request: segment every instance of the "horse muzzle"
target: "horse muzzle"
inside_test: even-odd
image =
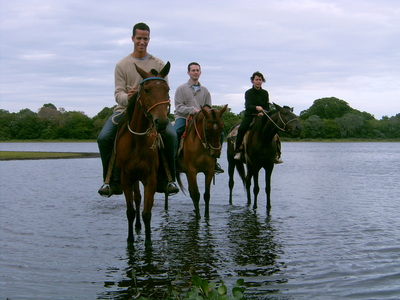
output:
[[[157,132],[161,133],[166,131],[169,121],[166,117],[166,119],[162,119],[158,118],[153,121],[153,123],[155,128]]]

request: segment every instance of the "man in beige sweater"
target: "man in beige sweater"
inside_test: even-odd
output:
[[[134,51],[116,64],[114,77],[115,79],[115,90],[114,94],[117,105],[112,116],[107,121],[98,136],[97,140],[103,167],[103,180],[106,181],[109,163],[111,157],[117,130],[117,124],[121,118],[128,104],[128,100],[137,90],[142,79],[133,64],[135,64],[146,71],[153,69],[160,71],[165,66],[163,61],[147,52],[147,47],[150,40],[150,29],[145,23],[138,23],[133,27],[133,31],[131,39],[134,45]],[[175,181],[175,156],[177,151],[178,143],[177,135],[171,124],[168,124],[166,132],[162,134],[165,147],[165,152],[173,179]],[[98,193],[103,196],[119,195],[123,193],[120,184],[119,174],[114,164],[110,179],[109,185],[105,184],[99,189]],[[166,180],[159,180],[157,187],[157,192],[163,192],[167,191],[170,195],[175,194],[180,191],[174,182],[168,182]]]

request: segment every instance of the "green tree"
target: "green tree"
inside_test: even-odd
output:
[[[37,114],[28,109],[23,109],[15,115],[15,117],[10,124],[10,130],[12,138],[17,139],[37,139],[41,137],[41,132],[46,126],[45,122],[41,121],[38,117]]]
[[[363,137],[362,134],[363,136],[364,119],[362,115],[360,115],[352,113],[348,113],[343,116],[343,117],[335,119],[335,123],[338,125],[341,137],[343,138],[358,137]]]
[[[306,119],[313,115],[317,115],[322,119],[334,120],[335,118],[339,118],[343,116],[347,113],[353,112],[353,109],[349,106],[347,102],[334,97],[328,98],[323,98],[315,100],[310,108],[301,112],[299,118]]]
[[[12,138],[12,135],[10,129],[10,124],[13,120],[14,119],[14,115],[10,113],[10,112],[6,110],[0,109],[0,140],[7,140]]]
[[[320,138],[324,136],[324,123],[322,119],[318,116],[317,115],[313,115],[308,118],[308,119],[303,122],[302,123],[303,128],[302,135],[302,136],[308,138]]]
[[[72,112],[67,112],[63,114],[64,118],[64,123],[62,127],[62,138],[71,139],[92,139],[97,137],[93,133],[93,124],[91,119],[82,112],[74,111],[70,111]]]

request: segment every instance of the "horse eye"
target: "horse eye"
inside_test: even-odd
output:
[[[148,94],[150,91],[148,88],[144,88],[144,92]]]

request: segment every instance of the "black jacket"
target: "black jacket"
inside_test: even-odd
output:
[[[245,92],[245,115],[250,115],[257,114],[256,106],[261,106],[265,110],[269,110],[269,95],[267,91],[263,89],[262,88],[258,90],[254,88],[254,85],[253,87]]]

